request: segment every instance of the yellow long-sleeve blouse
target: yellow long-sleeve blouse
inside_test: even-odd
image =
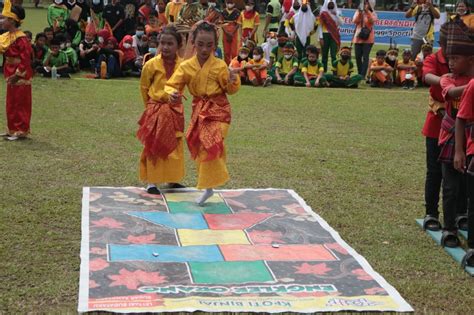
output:
[[[190,93],[196,97],[208,97],[223,94],[235,94],[239,89],[241,84],[239,76],[231,83],[229,79],[229,71],[225,62],[211,55],[202,67],[201,67],[197,57],[195,56],[187,60],[182,62],[172,76],[166,83],[164,91],[169,94],[179,91],[181,93],[187,84]]]
[[[145,63],[142,70],[140,81],[140,88],[141,94],[145,105],[145,107],[150,99],[157,101],[168,101],[169,97],[167,93],[163,90],[167,81],[166,70],[163,63],[163,59],[161,53]],[[183,59],[177,56],[174,71],[175,72],[181,63]]]

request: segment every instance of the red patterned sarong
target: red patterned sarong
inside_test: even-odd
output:
[[[182,103],[174,104],[150,100],[143,114],[138,122],[140,126],[137,132],[137,138],[141,141],[144,146],[144,153],[147,158],[155,162],[157,158],[165,159],[178,147],[178,140],[176,137],[176,132],[184,132],[184,111]]]
[[[189,150],[193,159],[197,159],[201,146],[207,153],[207,158],[203,161],[210,161],[220,157],[224,150],[224,146],[221,128],[221,123],[225,123],[230,124],[231,120],[231,111],[230,104],[225,94],[209,97],[194,97],[192,105],[193,110],[190,124],[186,136]]]

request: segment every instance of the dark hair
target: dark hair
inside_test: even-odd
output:
[[[60,46],[60,42],[56,37],[52,39],[50,43],[50,47],[53,46]]]
[[[51,27],[48,27],[44,28],[43,32],[45,33],[48,32],[53,32],[53,28]]]
[[[319,55],[319,50],[316,46],[312,45],[310,45],[306,47],[306,51],[307,55],[309,53]]]
[[[11,12],[14,13],[20,20],[24,20],[26,15],[25,14],[25,9],[20,6],[14,5],[13,7],[12,5]],[[16,27],[19,27],[21,23],[16,21],[15,22]]]
[[[213,33],[215,41],[215,44],[217,47],[218,43],[218,38],[217,31],[214,25],[213,25],[206,21],[202,21],[204,22],[197,22],[199,23],[194,30],[192,35],[193,41],[195,40],[197,36],[200,31],[204,32],[208,32]]]
[[[59,42],[59,43],[63,43],[66,42],[67,38],[65,34],[63,33],[59,33],[55,35],[53,39]]]
[[[256,46],[253,50],[255,55],[255,51],[257,54],[263,55],[263,48],[261,46]]]
[[[142,23],[138,23],[136,27],[136,28],[140,28],[139,27],[144,29],[145,27],[146,26]]]
[[[165,27],[164,27],[161,33],[160,34],[160,38],[164,35],[169,35],[173,36],[176,40],[179,48],[182,44],[182,36],[178,33],[177,28],[173,25],[169,25]]]
[[[386,51],[384,50],[378,50],[376,53],[376,57],[385,57],[386,55]]]
[[[25,32],[24,30],[24,34],[29,38],[32,38],[32,32],[27,30]]]
[[[41,33],[37,33],[35,37],[35,41],[36,41],[41,38],[45,38],[46,40],[46,36],[44,32],[39,32]]]

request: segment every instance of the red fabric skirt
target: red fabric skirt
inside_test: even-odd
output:
[[[190,125],[186,134],[187,142],[192,158],[197,159],[201,147],[207,152],[207,157],[205,161],[210,161],[220,157],[224,151],[224,145],[221,128],[221,123],[226,123],[230,124],[231,116],[230,104],[225,94],[209,97],[194,97],[192,104],[193,110]]]
[[[144,146],[144,153],[147,158],[155,162],[159,158],[165,159],[178,147],[178,141],[176,137],[176,132],[184,132],[184,109],[182,103],[174,104],[158,102],[151,100],[148,104],[138,123],[140,126],[137,132],[137,138],[141,141]]]
[[[6,103],[6,112],[9,135],[16,136],[25,136],[29,134],[30,130],[30,123],[32,111],[32,88],[30,84],[16,84],[18,85],[7,84]]]

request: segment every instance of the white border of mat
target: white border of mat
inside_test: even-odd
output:
[[[255,191],[278,190],[285,191],[291,194],[297,200],[307,213],[316,218],[323,228],[330,233],[333,238],[337,242],[354,257],[354,258],[372,278],[378,282],[381,286],[393,299],[399,305],[398,309],[383,311],[406,312],[414,312],[413,308],[408,304],[395,288],[386,281],[380,274],[375,271],[364,257],[359,254],[342,239],[337,231],[334,230],[322,217],[315,213],[307,203],[295,191],[290,189],[272,188],[253,189],[247,188],[245,189],[232,189],[216,190],[216,192],[243,191]],[[82,210],[82,226],[81,259],[79,299],[78,312],[88,312],[89,268],[89,201],[90,187],[83,187]],[[319,312],[354,311],[349,308],[341,308],[339,309],[328,309],[308,310],[308,313]],[[168,310],[165,312],[193,312],[197,311],[216,312],[204,309],[199,309],[181,308],[183,309]],[[114,187],[104,186],[102,187],[92,187],[90,188],[109,189],[119,189],[140,188],[131,186],[125,187]],[[253,309],[242,309],[238,312],[257,312]],[[235,312],[235,310],[223,308],[220,312]],[[192,191],[197,190],[194,188],[188,188],[184,189],[179,189],[179,191]],[[112,311],[116,313],[126,313],[126,311]],[[287,313],[278,311],[277,313]],[[152,311],[148,310],[147,313]]]
[[[79,299],[78,304],[78,312],[88,312],[89,288],[89,205],[90,187],[83,187],[82,210],[81,231],[82,229],[81,249],[80,256],[81,260],[80,271]]]

